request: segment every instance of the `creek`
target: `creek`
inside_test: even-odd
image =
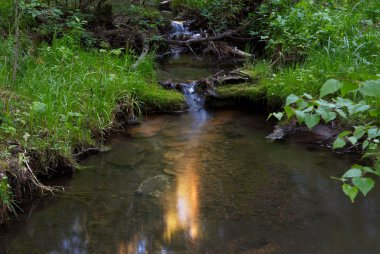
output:
[[[195,59],[190,55],[175,55],[174,59],[162,67],[160,75],[163,80],[170,79],[181,82],[190,110],[186,114],[146,116],[141,125],[128,127],[127,131],[109,140],[110,151],[93,156],[81,163],[81,169],[70,179],[60,179],[57,184],[65,186],[66,193],[53,197],[44,197],[34,201],[31,208],[12,222],[9,231],[0,238],[0,252],[12,254],[55,254],[62,253],[79,254],[108,253],[112,254],[137,253],[290,253],[319,254],[323,253],[370,254],[380,253],[380,195],[378,187],[365,198],[359,198],[353,205],[342,192],[339,182],[333,181],[330,176],[341,175],[352,163],[349,158],[337,157],[328,149],[303,142],[295,137],[282,142],[271,142],[265,138],[273,129],[273,123],[266,121],[266,117],[255,110],[245,111],[228,110],[220,111],[207,110],[202,107],[202,99],[194,93],[193,80],[209,76],[225,66],[218,66],[208,59]]]

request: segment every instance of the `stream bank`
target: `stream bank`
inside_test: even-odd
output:
[[[23,254],[35,249],[37,253],[152,253],[323,253],[356,253],[363,251],[370,254],[379,252],[377,241],[380,235],[379,194],[377,189],[365,199],[358,199],[355,207],[344,197],[336,183],[329,178],[332,174],[338,175],[349,166],[349,158],[341,159],[330,153],[330,149],[324,149],[290,140],[278,143],[270,142],[265,138],[273,128],[272,122],[265,122],[265,116],[231,110],[217,111],[202,108],[203,100],[198,94],[197,90],[211,94],[213,98],[219,99],[223,86],[216,86],[215,94],[207,89],[197,89],[199,79],[207,80],[221,69],[211,62],[209,70],[203,66],[204,59],[180,55],[162,66],[161,83],[172,85],[183,92],[190,109],[187,114],[148,116],[141,125],[129,127],[125,133],[108,139],[111,149],[90,157],[81,164],[81,168],[70,181],[55,183],[66,187],[65,194],[37,199],[32,202],[32,207],[16,221],[11,222],[9,232],[0,238],[0,252]],[[227,87],[240,91],[241,84],[231,84]]]
[[[274,78],[277,84],[266,87],[258,86],[257,83],[251,81],[245,84],[221,86],[216,86],[215,91],[207,89],[208,95],[206,98],[206,105],[216,106],[221,107],[229,107],[237,102],[239,103],[247,101],[258,101],[260,102],[267,100],[273,94],[277,95],[276,93],[272,93],[271,90],[267,89],[269,87],[273,89],[277,87],[281,87],[283,80],[281,78],[277,80]],[[130,42],[134,45],[131,47],[143,48],[144,40],[142,36],[137,36],[139,33],[137,27],[130,27],[128,21],[124,23],[123,17],[121,17],[118,24],[111,24],[114,20],[110,24],[106,24],[110,26],[115,30],[110,33],[104,32],[105,35],[109,35],[110,45],[115,47],[120,46],[125,47],[126,42],[125,40],[131,32],[135,35],[133,41]],[[32,160],[35,159],[34,162],[38,162],[38,158],[43,158],[41,159],[49,158],[47,159],[54,158],[54,163],[50,164],[45,164],[45,166],[49,168],[49,173],[59,168],[61,168],[57,170],[69,168],[69,172],[72,168],[73,163],[72,158],[72,153],[74,149],[67,151],[65,149],[65,156],[61,157],[57,156],[56,150],[54,151],[47,149],[48,152],[42,155],[37,152],[29,154],[33,156],[27,158]],[[10,151],[13,153],[15,160],[12,161],[12,164],[16,165],[16,171],[20,171],[20,168],[17,167],[17,155],[25,155],[23,147],[19,143],[14,143],[7,141],[6,147],[3,149],[6,150],[8,145],[17,147],[16,149]],[[143,93],[138,96],[132,99],[138,98],[139,99],[144,98],[143,101],[148,102],[148,106],[153,100],[153,104],[160,105],[162,102],[162,97],[156,94],[152,97]],[[94,145],[94,141],[93,136],[86,136],[86,140],[75,140],[75,146],[79,145],[79,148],[74,152],[78,152],[86,147]],[[183,44],[201,42],[208,42],[212,39],[218,39],[221,37],[216,34],[211,34],[209,30],[202,34],[204,35],[208,33],[212,36],[201,38],[194,38],[196,41],[192,41],[182,42],[178,44]],[[177,88],[192,96],[193,96],[193,90],[197,90],[195,85],[190,83],[195,81],[193,79],[192,82],[183,82],[187,85],[182,85]],[[66,116],[62,117],[61,115],[55,116],[56,118],[68,120],[65,123],[71,124],[72,119],[79,118],[81,115],[77,111],[73,110]],[[41,139],[42,141],[45,137],[49,137],[50,133],[48,128],[41,128],[38,132],[32,133],[32,138]],[[29,105],[29,101],[26,106],[25,104],[26,113],[29,113],[30,106],[34,106],[35,111],[40,113],[44,111],[44,101],[42,104],[38,104],[39,101],[34,101],[38,103],[33,103],[33,105]],[[120,123],[117,121],[110,120],[106,124],[101,126],[103,128],[96,128],[97,132],[95,138],[104,137],[104,127],[110,127],[106,125],[112,123]],[[214,45],[209,48],[209,52],[214,53],[216,56],[219,53],[226,53],[220,50],[223,45],[213,43],[217,46],[215,51]],[[26,133],[18,134],[19,140],[23,140],[28,141],[30,133],[28,132]],[[229,31],[227,30],[221,34],[222,37],[226,36],[226,38],[232,35],[234,35],[233,31]],[[35,60],[40,64],[48,61],[49,57],[45,58]],[[90,129],[93,131],[94,127],[97,123],[85,125],[85,128]],[[95,33],[102,35],[104,30],[98,31],[98,27],[93,27]],[[189,47],[187,46],[191,52],[193,54],[197,55],[197,51],[195,50],[193,46]],[[310,84],[315,84],[316,82],[312,75],[305,74],[309,78],[314,82],[310,82]],[[288,94],[288,90],[285,89],[281,90],[281,97]],[[7,160],[3,170],[9,170],[9,162]],[[174,98],[178,103],[178,93],[172,93],[173,96],[175,94]],[[194,99],[198,101],[198,98],[193,98],[188,100],[189,104],[193,103]],[[91,94],[93,90],[88,91],[86,90],[83,94]],[[227,105],[225,105],[226,100],[221,100],[220,96],[227,99]],[[300,86],[303,90],[307,90],[307,86]],[[49,73],[42,70],[37,70],[38,72],[43,73]],[[26,166],[30,162],[27,160],[23,162]],[[32,163],[32,166],[38,168],[38,165],[34,165],[39,163]],[[122,117],[124,112],[126,112],[121,110],[119,112]],[[139,71],[146,73],[146,69],[142,69]],[[113,73],[111,73],[110,78],[114,79]],[[267,80],[267,82],[271,82],[273,80],[272,78]],[[116,42],[120,44],[113,45],[112,42]],[[74,62],[79,59],[73,58],[72,61]],[[116,25],[120,25],[117,29],[114,29]],[[88,77],[85,75],[78,75],[81,77]],[[16,183],[10,183],[15,186],[19,184]],[[162,108],[155,111],[164,111]],[[303,81],[302,85],[309,82]],[[157,93],[164,94],[161,90]],[[14,130],[10,128],[6,131],[11,131]],[[154,90],[155,86],[151,86],[152,90]],[[119,103],[113,103],[113,107]],[[155,109],[154,106],[151,105],[151,109]],[[93,142],[88,142],[87,138],[91,140]],[[298,89],[298,86],[294,86],[297,87],[291,89]],[[69,95],[75,98],[76,95]],[[222,58],[226,54],[221,54]],[[168,84],[165,80],[163,84]],[[11,113],[15,112],[12,109],[10,112]],[[171,43],[176,44],[172,41],[168,41]],[[146,64],[141,66],[145,68]],[[3,180],[3,175],[1,175],[1,179]],[[153,36],[158,34],[152,33]],[[152,83],[156,83],[155,79]],[[302,73],[301,78],[304,78]],[[90,84],[94,81],[89,81]],[[233,97],[233,100],[228,99]],[[128,103],[124,103],[123,106],[124,106]],[[24,125],[22,128],[16,128],[19,129],[23,129]],[[59,145],[59,142],[54,143]],[[269,63],[266,65],[270,67]],[[136,95],[132,92],[133,96]],[[141,76],[137,77],[141,79]],[[21,175],[19,178],[23,178]],[[114,53],[118,52],[116,50]],[[206,83],[206,88],[208,88]],[[73,121],[76,123],[76,120]],[[151,18],[154,16],[153,14]],[[297,76],[297,80],[299,79]],[[262,98],[266,98],[265,100]],[[103,95],[102,93],[99,94]]]

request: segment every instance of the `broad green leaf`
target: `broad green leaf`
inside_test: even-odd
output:
[[[325,82],[320,91],[320,98],[322,98],[327,95],[331,94],[337,91],[343,86],[342,82],[339,81],[335,79],[330,79]]]
[[[306,93],[303,94],[307,99],[312,100],[313,98],[310,94]]]
[[[326,123],[327,123],[334,120],[335,118],[336,120],[337,114],[334,112],[327,112],[327,118],[325,119]]]
[[[378,137],[380,134],[378,128],[371,128],[369,129],[368,130],[368,138],[372,139]]]
[[[336,109],[336,111],[341,117],[346,118],[347,118],[347,116],[345,112],[340,109]]]
[[[314,110],[314,106],[311,106],[307,107],[308,108],[301,110],[305,113],[308,113],[313,111]]]
[[[369,173],[376,174],[374,175],[380,176],[380,172],[376,171],[373,169],[369,167],[362,167],[364,172]]]
[[[352,132],[347,130],[343,132],[338,135],[339,138],[343,138],[350,134],[352,134],[350,133]]]
[[[344,147],[346,144],[346,143],[343,138],[339,138],[339,137],[334,141],[333,145],[333,149],[336,149]]]
[[[286,106],[287,106],[298,101],[299,97],[293,94],[290,94],[286,99]]]
[[[295,110],[294,112],[295,112],[296,117],[299,122],[299,123],[303,123],[303,122],[305,118],[305,114],[304,112],[299,110]]]
[[[323,107],[319,107],[316,111],[316,113],[320,115],[322,118],[322,119],[326,121],[327,117],[327,113],[325,109]]]
[[[373,97],[380,98],[380,80],[370,80],[363,82],[364,83],[360,86],[359,90],[364,96],[368,96]]]
[[[357,177],[356,177],[352,179],[353,184],[362,192],[364,196],[366,196],[370,190],[374,188],[375,183],[374,180],[368,177],[363,178]]]
[[[336,108],[336,104],[328,102],[328,101],[321,99],[317,100],[316,103],[320,106],[321,106],[333,109]],[[339,97],[338,98],[339,100]]]
[[[368,147],[369,143],[369,141],[367,140],[365,140],[362,145],[362,149],[364,150]]]
[[[355,130],[353,134],[356,138],[356,139],[360,139],[361,138],[365,135],[366,131],[366,130],[365,126],[360,126],[362,125],[355,127]]]
[[[343,85],[340,89],[342,96],[344,96],[348,94],[350,92],[357,90],[359,86],[357,86],[359,85],[351,82],[344,81],[343,84]]]
[[[308,107],[309,105],[308,103],[301,99],[302,100],[299,100],[296,102],[297,106],[298,109],[301,110],[302,110]]]
[[[290,119],[295,113],[294,114],[294,110],[293,108],[289,106],[285,106],[284,109],[287,115],[287,118]]]
[[[370,107],[370,106],[366,104],[362,101],[357,104],[353,105],[351,109],[349,107],[348,110],[351,115],[355,115],[354,114],[366,111],[371,108]]]
[[[316,114],[312,114],[306,113],[305,116],[305,122],[308,128],[311,129],[317,125],[318,124],[320,120],[320,116]]]
[[[362,170],[357,168],[352,168],[346,172],[345,173],[342,177],[343,178],[348,178],[361,177],[362,175]]]
[[[347,137],[347,139],[353,144],[351,145],[355,145],[357,142],[358,141],[356,137],[354,136],[350,136],[352,137]]]
[[[275,116],[280,122],[282,120],[283,114],[282,112],[277,112],[279,113],[273,113],[274,118]]]
[[[352,186],[348,184],[343,184],[342,187],[344,193],[350,198],[351,202],[355,202],[354,201],[358,193],[358,189],[354,186]]]

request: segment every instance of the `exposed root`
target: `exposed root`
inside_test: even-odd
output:
[[[36,176],[32,170],[29,164],[29,160],[24,154],[20,154],[20,158],[21,158],[24,165],[24,167],[20,169],[23,170],[26,172],[26,176],[32,184],[32,186],[42,191],[42,194],[45,191],[50,192],[53,196],[54,194],[54,192],[63,191],[64,191],[64,188],[61,186],[52,187],[54,186],[47,186],[41,183]]]

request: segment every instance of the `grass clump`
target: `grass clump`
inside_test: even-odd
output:
[[[136,115],[148,105],[151,109],[169,110],[183,106],[183,96],[175,91],[165,91],[157,85],[152,59],[147,57],[135,70],[131,67],[135,58],[129,54],[124,54],[119,50],[83,50],[68,38],[58,40],[55,40],[51,46],[41,46],[38,50],[35,57],[27,56],[17,82],[13,85],[4,82],[7,75],[2,75],[1,89],[8,91],[7,95],[2,97],[2,104],[4,109],[1,116],[0,134],[3,140],[11,140],[27,150],[29,154],[39,154],[40,161],[39,170],[45,170],[54,163],[57,158],[65,158],[69,163],[73,163],[72,154],[76,150],[95,145],[94,136],[104,136],[104,131],[114,126],[115,122],[115,116],[121,111],[128,115]]]

